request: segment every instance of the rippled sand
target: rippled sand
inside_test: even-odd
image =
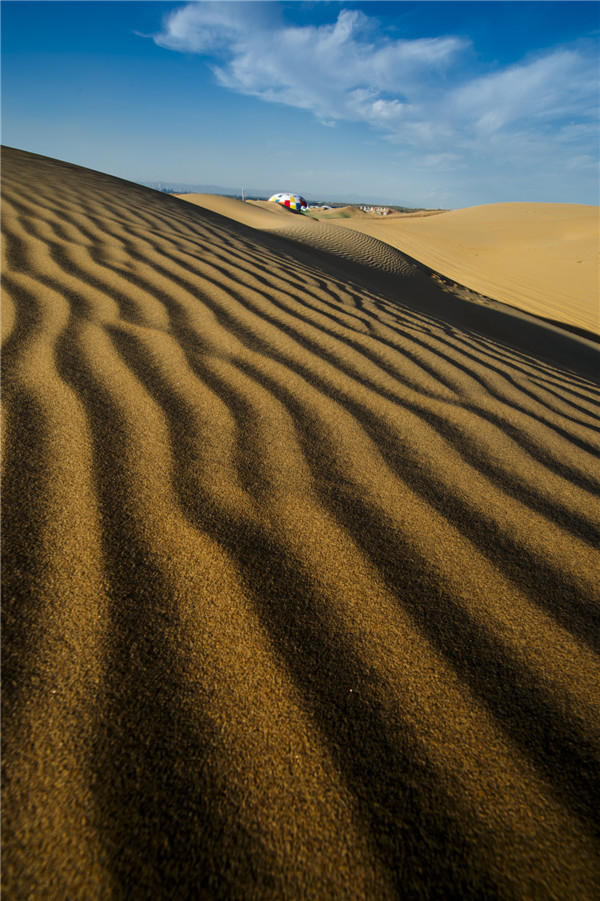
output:
[[[14,150],[3,150],[3,874],[6,899],[174,898],[283,899],[415,898],[596,899],[600,882],[600,553],[598,350],[590,343],[476,298],[462,299],[387,243],[325,223],[303,223],[304,237],[258,226],[88,170]]]
[[[501,203],[452,211],[429,217],[368,217],[346,220],[338,223],[376,237],[401,250],[462,285],[557,324],[567,325],[600,336],[600,208],[589,205],[546,203]]]
[[[242,202],[233,198],[203,194],[186,194],[179,197],[253,227],[285,235],[344,256],[368,261],[388,270],[394,258],[391,248],[401,252],[404,258],[424,265],[447,285],[461,288],[460,294],[478,293],[488,300],[500,302],[596,341],[600,338],[600,208],[589,205],[546,203],[500,203],[450,211],[422,211],[384,216],[370,215],[353,206],[322,212],[310,212],[318,221],[293,213],[278,204],[258,201]]]

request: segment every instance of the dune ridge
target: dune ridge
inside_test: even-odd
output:
[[[557,323],[573,326],[600,336],[600,208],[589,205],[538,203],[500,203],[452,211],[429,217],[394,217],[343,220],[345,226],[373,236],[414,257],[434,270],[477,292]]]
[[[394,212],[387,216],[370,215],[353,206],[310,217],[297,214],[274,203],[247,201],[207,194],[176,195],[182,199],[256,229],[285,236],[310,247],[371,266],[379,272],[414,274],[424,269],[455,296],[501,308],[506,304],[529,316],[534,316],[596,342],[600,341],[600,213],[597,207],[572,204],[501,203],[452,211],[423,211],[407,214]]]
[[[394,249],[378,269],[380,247],[354,238],[338,253],[324,253],[191,204],[76,166],[5,148],[3,152],[3,880],[7,897],[350,898],[596,898],[600,879],[600,719],[599,474],[600,386],[590,375],[592,348],[561,334],[560,363],[511,345],[493,332],[494,319],[453,320],[447,293]]]
[[[254,201],[243,202],[234,198],[203,194],[177,195],[183,200],[255,229],[277,236],[282,236],[311,249],[331,254],[347,262],[358,263],[376,269],[379,273],[418,277],[418,269],[397,249],[373,236],[357,231],[340,231],[325,221],[317,221],[275,203]]]

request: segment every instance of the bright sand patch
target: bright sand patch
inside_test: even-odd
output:
[[[458,210],[428,217],[405,218],[385,217],[343,220],[340,224],[377,238],[406,253],[438,272],[475,291],[538,316],[600,334],[600,208],[593,206],[565,204],[502,203]]]
[[[215,195],[178,195],[183,199],[254,228],[284,234],[301,242],[380,267],[390,266],[391,254],[382,247],[361,245],[347,235],[347,231],[356,232],[411,257],[447,278],[478,293],[559,325],[565,325],[600,335],[600,211],[598,207],[570,204],[511,203],[488,205],[449,212],[427,211],[411,214],[369,215],[354,206],[319,214],[319,221],[295,214],[275,203],[242,201]],[[341,227],[345,232],[335,234]]]
[[[299,222],[259,207],[248,223],[102,174],[15,150],[3,151],[3,890],[6,898],[394,899],[395,898],[597,899],[600,870],[600,538],[598,349],[580,339],[483,303],[458,299],[387,243],[330,223]],[[296,234],[264,227],[268,215]]]

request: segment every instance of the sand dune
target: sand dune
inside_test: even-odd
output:
[[[76,166],[5,148],[3,155],[3,874],[6,898],[382,899],[403,898],[595,899],[600,882],[600,711],[599,472],[600,387],[594,375],[599,353],[590,343],[505,310],[455,297],[386,242],[326,223],[302,223],[306,241]]]
[[[596,207],[570,204],[495,204],[449,212],[423,211],[408,214],[394,213],[385,217],[367,214],[353,206],[318,214],[318,221],[293,213],[277,204],[265,202],[243,202],[231,198],[197,194],[180,197],[251,227],[284,235],[305,244],[389,271],[405,271],[408,261],[421,263],[454,284],[455,294],[466,297],[475,293],[518,309],[593,339],[600,334],[600,210]],[[347,234],[348,229],[363,236],[362,243]]]
[[[570,204],[503,203],[464,209],[425,218],[361,218],[343,222],[346,227],[356,229],[388,243],[462,285],[533,314],[600,335],[600,211],[598,207]]]
[[[249,201],[245,202],[231,197],[198,193],[174,195],[175,197],[232,219],[250,227],[267,229],[272,228],[282,227],[283,223],[293,225],[302,215],[273,202]]]
[[[345,265],[355,263],[370,267],[375,271],[370,276],[377,278],[380,273],[418,277],[419,271],[404,254],[386,242],[366,234],[347,230],[341,231],[326,222],[317,221],[274,202],[262,201],[251,201],[243,202],[234,198],[204,194],[177,195],[181,199],[249,227],[288,239],[296,245],[300,244],[343,260]],[[431,285],[428,277],[426,290],[429,294]],[[263,241],[262,236],[254,236],[254,240]],[[291,251],[297,256],[298,246]]]

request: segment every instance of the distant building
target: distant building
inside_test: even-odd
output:
[[[382,215],[388,215],[391,213],[391,209],[387,207],[369,206],[363,206],[358,207],[363,211],[371,214]]]

